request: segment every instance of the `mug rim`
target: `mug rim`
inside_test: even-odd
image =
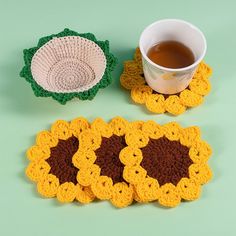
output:
[[[197,27],[191,23],[184,20],[178,19],[163,19],[154,22],[149,25],[142,31],[139,41],[139,47],[142,55],[148,63],[157,68],[163,70],[170,72],[180,72],[193,69],[195,67],[202,61],[206,53],[207,48],[207,44],[206,39],[202,31]],[[203,52],[202,52],[200,57],[192,64],[186,67],[180,68],[170,68],[159,65],[150,60],[144,51],[143,47],[141,42],[144,34],[145,34],[147,30],[157,24],[164,22],[168,22],[169,21],[176,22],[180,22],[185,24],[196,30],[201,36],[203,40],[204,46]]]

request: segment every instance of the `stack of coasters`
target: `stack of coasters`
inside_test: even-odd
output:
[[[117,63],[117,59],[110,53],[109,46],[109,41],[100,41],[91,33],[78,33],[68,29],[65,30],[57,34],[53,34],[39,39],[37,46],[24,50],[24,57],[25,65],[19,75],[24,78],[30,83],[34,93],[38,97],[51,97],[62,104],[66,104],[66,102],[74,98],[78,98],[81,100],[92,100],[95,96],[100,88],[106,88],[112,81],[111,73]]]
[[[201,186],[211,180],[212,174],[207,162],[212,152],[210,146],[201,139],[199,127],[182,128],[176,121],[161,126],[153,121],[141,121],[129,122],[121,117],[115,117],[108,123],[99,117],[90,124],[85,118],[81,117],[69,122],[59,120],[53,124],[50,131],[42,131],[37,135],[36,144],[27,150],[27,155],[30,162],[26,170],[26,174],[29,178],[37,183],[37,190],[43,196],[48,198],[55,197],[61,202],[79,201],[81,203],[89,203],[95,199],[108,200],[115,206],[120,208],[130,205],[134,200],[141,203],[156,201],[161,205],[168,207],[176,207],[182,200],[194,200],[200,197]]]
[[[188,87],[180,93],[171,95],[161,94],[156,92],[146,84],[142,66],[142,62],[141,53],[138,47],[134,55],[134,60],[124,62],[124,70],[120,77],[120,82],[123,87],[128,90],[131,90],[131,97],[134,102],[140,104],[145,104],[146,108],[151,112],[161,114],[167,112],[173,115],[179,115],[185,112],[187,108],[196,107],[203,103],[203,98],[210,92],[211,88],[209,79],[212,73],[212,69],[205,63],[201,62],[197,70],[194,75],[192,80]]]

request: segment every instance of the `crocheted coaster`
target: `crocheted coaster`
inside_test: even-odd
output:
[[[95,197],[90,188],[91,187],[84,187],[77,182],[76,177],[78,170],[72,163],[72,158],[79,146],[79,134],[84,130],[89,128],[89,123],[83,118],[78,118],[69,123],[65,121],[59,120],[54,123],[51,128],[51,131],[42,131],[37,136],[35,145],[28,149],[27,155],[30,162],[26,170],[26,174],[29,179],[37,183],[37,191],[43,196],[47,198],[57,197],[58,201],[64,203],[76,200],[82,203],[90,203]]]
[[[176,207],[181,201],[181,199],[188,200],[194,200],[200,197],[201,185],[206,183],[212,178],[212,173],[207,163],[212,151],[209,145],[200,139],[200,131],[198,127],[181,128],[179,124],[172,122],[161,126],[153,121],[149,121],[144,123],[140,129],[133,129],[124,137],[128,146],[123,149],[120,153],[120,160],[125,166],[123,174],[124,179],[135,186],[135,199],[140,202],[146,202],[158,200],[161,205],[169,207]]]
[[[91,129],[81,133],[80,140],[80,147],[77,153],[73,157],[73,164],[80,169],[77,176],[77,179],[80,184],[84,186],[91,186],[91,188],[96,197],[103,200],[110,200],[113,205],[117,207],[125,207],[131,204],[133,200],[133,186],[130,186],[123,178],[123,172],[124,166],[119,159],[119,154],[122,149],[126,147],[125,136],[129,129],[129,123],[121,117],[113,118],[110,123],[106,123],[100,118],[94,120],[91,125]]]
[[[111,73],[117,63],[117,59],[109,52],[109,41],[98,41],[92,33],[86,33],[82,34],[66,29],[60,33],[40,38],[37,46],[29,49],[24,49],[24,57],[25,65],[19,75],[24,78],[30,83],[35,95],[38,97],[51,97],[62,104],[66,104],[66,102],[76,97],[82,100],[92,100],[100,88],[106,88],[112,81]]]
[[[199,127],[182,128],[179,124],[172,122],[162,126],[152,121],[140,121],[130,122],[120,117],[116,117],[107,123],[100,118],[95,119],[90,125],[86,119],[81,117],[70,122],[59,120],[53,124],[50,131],[42,131],[37,135],[36,142],[27,152],[30,163],[26,170],[26,174],[29,178],[37,183],[38,192],[45,197],[56,197],[61,202],[71,202],[76,200],[82,203],[89,203],[96,197],[103,200],[110,200],[115,207],[125,207],[131,204],[134,200],[141,203],[158,200],[161,205],[169,207],[177,206],[182,200],[194,200],[200,197],[201,186],[210,180],[212,173],[207,163],[212,152],[210,146],[205,142],[201,140]]]
[[[178,115],[185,112],[186,108],[191,107],[195,107],[201,104],[205,95],[207,95],[210,91],[211,87],[209,79],[212,73],[212,69],[205,63],[201,62],[196,72],[195,73],[191,82],[187,88],[178,94],[170,95],[161,94],[154,91],[146,84],[143,72],[141,54],[139,48],[137,48],[134,55],[134,60],[126,61],[124,64],[124,70],[120,77],[120,82],[123,87],[128,90],[131,90],[131,97],[134,102],[140,104],[145,104],[148,110],[154,113],[158,113],[159,114],[167,112],[174,115]]]

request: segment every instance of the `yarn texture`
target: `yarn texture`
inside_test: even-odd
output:
[[[207,162],[212,153],[212,149],[205,141],[201,140],[199,128],[195,126],[186,128],[182,128],[177,122],[171,122],[161,126],[153,121],[146,121],[139,130],[132,129],[125,137],[128,145],[120,153],[120,160],[125,165],[124,169],[123,176],[126,181],[134,186],[135,198],[140,202],[158,201],[162,205],[168,207],[174,207],[180,204],[181,200],[194,200],[200,197],[201,190],[201,186],[209,181],[212,177],[212,173]],[[130,139],[130,137],[137,137]]]
[[[74,98],[78,98],[81,100],[92,100],[95,96],[100,88],[105,88],[111,83],[112,79],[111,73],[117,63],[117,59],[114,55],[110,53],[109,45],[109,41],[100,41],[91,33],[78,33],[68,29],[66,29],[59,33],[40,38],[36,47],[23,50],[25,65],[21,71],[20,76],[25,78],[30,83],[34,93],[38,97],[50,97],[62,104],[64,104]],[[33,74],[37,78],[37,82],[33,76]]]
[[[209,144],[201,139],[200,129],[196,126],[184,128],[176,121],[161,125],[151,120],[130,122],[121,117],[116,117],[107,123],[101,118],[97,118],[90,123],[83,116],[68,122],[61,119],[52,124],[51,129],[42,131],[37,134],[36,143],[28,149],[27,156],[30,162],[26,170],[27,177],[37,184],[37,191],[46,198],[56,197],[61,204],[76,201],[83,203],[92,202],[95,198],[109,201],[116,207],[121,208],[129,206],[135,201],[142,203],[154,201],[165,207],[174,207],[179,205],[182,200],[189,201],[198,199],[201,194],[202,185],[207,183],[212,177],[212,172],[208,164],[208,160],[212,154],[212,150]]]
[[[126,89],[131,91],[131,97],[134,102],[138,104],[144,104],[149,111],[153,113],[161,114],[167,112],[173,115],[179,115],[185,112],[187,108],[196,107],[203,103],[203,97],[209,93],[211,89],[211,85],[209,79],[212,74],[212,70],[209,65],[202,61],[198,67],[194,75],[192,80],[187,88],[181,92],[177,94],[173,95],[167,95],[158,93],[153,90],[147,85],[145,80],[143,71],[141,53],[138,47],[136,49],[133,60],[125,61],[124,64],[124,68],[123,72],[120,77],[120,82],[122,87]]]
[[[79,145],[79,133],[88,128],[90,124],[82,117],[81,117],[69,122],[61,120],[56,121],[51,127],[51,131],[45,130],[37,134],[36,140],[36,144],[31,147],[27,150],[27,156],[30,161],[25,173],[30,180],[36,182],[38,191],[43,197],[50,198],[56,197],[59,202],[66,203],[76,200],[81,203],[90,203],[95,197],[90,187],[81,186],[77,181],[76,177],[78,170],[72,163],[72,157],[77,150]]]
[[[119,154],[122,149],[127,146],[124,136],[130,129],[129,122],[120,117],[117,117],[112,119],[108,124],[100,118],[95,119],[91,124],[91,129],[82,132],[80,137],[81,143],[80,147],[73,157],[73,164],[80,169],[77,176],[77,180],[81,185],[90,187],[97,198],[103,200],[110,200],[113,205],[120,208],[125,207],[131,204],[133,200],[133,186],[124,181],[123,174],[124,165],[119,161]]]

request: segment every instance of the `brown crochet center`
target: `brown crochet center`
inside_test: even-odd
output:
[[[121,136],[113,135],[109,138],[107,138],[103,137],[102,140],[100,148],[95,151],[97,157],[95,163],[96,164],[101,168],[101,175],[110,177],[113,181],[113,184],[120,182],[126,182],[123,178],[123,173],[124,165],[120,162],[119,155],[120,151],[125,147],[127,146],[125,140],[124,136]]]
[[[161,186],[167,183],[171,183],[177,185],[181,178],[185,177],[189,178],[189,166],[193,163],[189,156],[189,148],[183,145],[178,141],[171,141],[165,137],[157,139],[150,139],[148,145],[141,149],[143,157],[142,161],[140,165],[147,171],[147,175],[153,178],[157,179],[157,180]]]
[[[59,180],[60,184],[62,184],[66,182],[71,182],[75,184],[77,184],[77,180],[76,178],[78,170],[77,168],[73,166],[72,162],[72,158],[78,149],[79,144],[79,140],[75,137],[73,136],[66,140],[59,140],[57,146],[53,147],[50,149],[51,153],[49,158],[46,160],[50,166],[51,167],[50,172],[52,174],[56,176]]]

